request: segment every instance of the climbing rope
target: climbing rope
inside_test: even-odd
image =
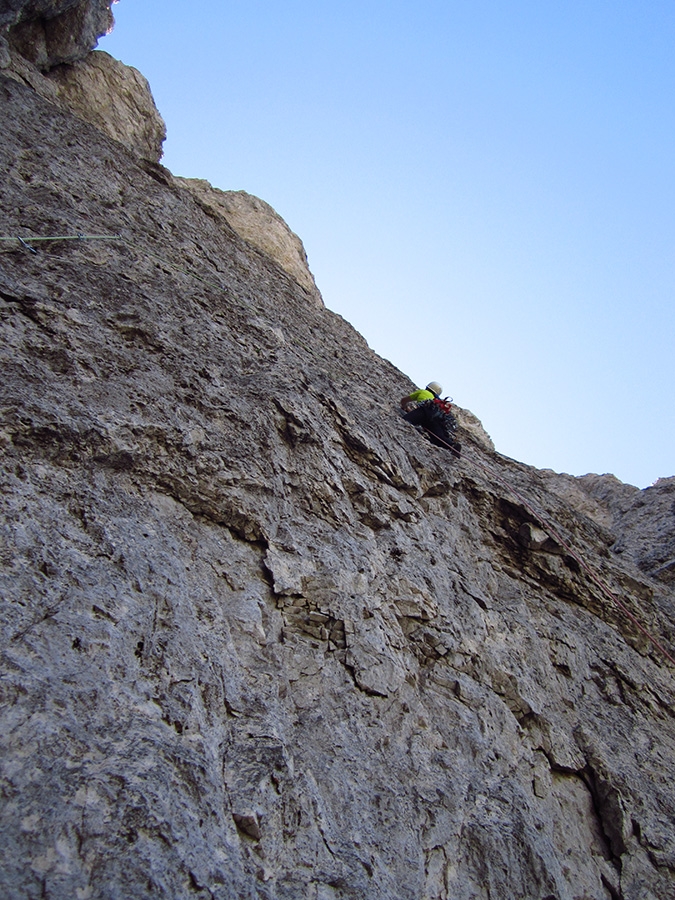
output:
[[[656,648],[675,666],[675,659],[663,646],[639,621],[636,617],[626,606],[595,573],[581,555],[577,553],[560,533],[558,529],[553,525],[541,514],[514,488],[491,467],[480,462],[474,458],[468,457],[469,462],[493,478],[522,504],[541,526],[543,530],[573,558],[594,583],[624,614],[651,643]],[[432,435],[456,455],[455,449],[436,435]],[[425,428],[431,436],[432,432]],[[466,458],[463,450],[462,457]]]
[[[93,235],[78,234],[74,235],[66,235],[29,237],[23,238],[20,236],[0,236],[0,241],[5,242],[18,242],[20,246],[34,253],[38,252],[31,246],[32,243],[41,242],[69,241],[108,240],[124,240],[121,235]]]
[[[87,241],[107,240],[120,241],[133,250],[135,246],[121,235],[97,235],[77,234],[75,235],[63,235],[39,237],[0,236],[0,242],[18,242],[20,247],[36,255],[37,251],[30,245],[36,242]],[[154,260],[169,269],[201,282],[207,286],[229,294],[229,289],[225,286],[209,280],[193,272],[189,272],[144,249],[141,255]],[[239,298],[235,298],[240,305],[251,307],[248,302]]]
[[[0,236],[0,241],[18,241],[25,247],[28,243],[53,241],[76,240],[82,241],[91,240],[125,240],[121,235],[88,235],[79,233],[74,235],[40,236],[23,238],[19,236]]]

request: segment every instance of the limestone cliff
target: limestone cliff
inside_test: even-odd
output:
[[[315,287],[266,245],[240,233],[226,214],[130,143],[114,138],[13,72],[0,78],[3,235],[24,238],[0,244],[2,573],[1,892],[5,898],[170,898],[358,900],[664,899],[675,895],[675,679],[672,665],[578,563],[581,558],[671,657],[673,653],[674,478],[640,492],[605,475],[571,479],[499,456],[473,414],[459,410],[462,459],[432,445],[397,415],[396,403],[412,384],[319,299]],[[29,237],[80,234],[111,238],[31,243]],[[562,532],[564,544],[542,531],[539,510]]]
[[[164,123],[157,110],[147,81],[135,68],[124,65],[104,52],[90,52],[97,44],[98,38],[112,27],[111,0],[13,0],[0,10],[0,69],[5,75],[29,86],[45,99],[63,106],[122,143],[135,153],[156,162],[161,159],[163,142],[166,135]]]
[[[99,38],[113,27],[113,17],[111,11],[112,0],[4,0],[0,9],[0,68],[8,66],[8,49],[12,48],[17,55],[44,71],[62,63],[72,63],[85,57],[87,53],[95,47]]]

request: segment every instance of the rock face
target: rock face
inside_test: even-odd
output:
[[[112,28],[111,0],[68,0],[25,3],[16,1],[0,12],[0,68],[7,75],[31,87],[43,98],[63,106],[123,144],[135,154],[159,163],[166,134],[164,122],[156,108],[147,80],[136,69],[123,64],[104,52],[90,52],[96,45],[99,37]]]
[[[221,216],[241,237],[273,259],[307,291],[320,304],[320,296],[308,264],[305,251],[300,239],[270,205],[264,201],[244,191],[223,191],[213,187],[208,181],[200,179],[177,179],[187,187],[209,213]]]
[[[102,51],[95,51],[82,60],[70,65],[58,65],[49,74],[50,79],[58,85],[58,99],[79,116],[122,143],[133,152],[156,162],[162,157],[162,145],[166,137],[165,125],[155,105],[149,85],[143,75],[134,68],[123,64]]]
[[[113,24],[111,9],[112,0],[27,0],[8,0],[0,13],[0,28],[6,32],[8,38],[2,37],[22,56],[42,70],[47,70],[60,63],[71,63],[81,59],[96,46],[98,38],[110,30]]]
[[[675,895],[675,682],[673,665],[578,566],[581,557],[670,655],[675,654],[672,592],[673,478],[641,492],[606,476],[571,480],[497,455],[474,415],[459,411],[462,460],[433,445],[398,416],[394,404],[413,386],[263,246],[254,244],[183,182],[14,78],[0,77],[3,231],[7,236],[108,235],[115,239],[0,245],[2,563],[0,782],[1,895],[8,898],[171,898],[356,900],[663,899]],[[534,507],[556,523],[575,555],[547,534]]]
[[[639,564],[640,569],[655,579],[672,587],[675,583],[675,478],[662,478],[645,491],[629,490],[612,476],[586,476],[580,481],[585,490],[608,507],[611,516],[612,528],[619,537],[613,549],[618,553],[626,553]]]

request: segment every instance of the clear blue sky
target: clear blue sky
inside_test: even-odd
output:
[[[204,178],[221,189],[245,190],[268,201],[301,237],[325,304],[349,320],[375,349],[421,385],[433,379],[480,418],[501,452],[524,462],[574,474],[610,472],[640,488],[675,472],[675,254],[675,2],[671,0],[326,0],[163,0],[122,0],[114,8],[117,26],[98,46],[146,75],[169,132],[163,162],[174,174]]]

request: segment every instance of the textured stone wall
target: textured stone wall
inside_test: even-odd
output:
[[[305,251],[300,239],[270,205],[264,201],[244,191],[224,191],[214,188],[207,180],[191,178],[181,178],[180,183],[188,188],[210,214],[220,216],[243,238],[274,260],[313,296],[322,303],[312,274],[309,268]]]
[[[673,796],[675,685],[672,666],[586,576],[504,483],[554,519],[573,547],[673,654],[672,478],[642,492],[607,477],[576,479],[539,471],[496,454],[473,414],[459,409],[462,460],[434,447],[397,415],[396,403],[412,384],[270,255],[243,238],[178,180],[13,78],[0,78],[3,235],[108,234],[122,240],[0,245],[1,409],[0,829],[2,897],[137,898],[456,900],[509,898],[663,900],[675,891],[675,804]]]
[[[14,0],[0,10],[0,72],[31,88],[46,100],[66,108],[124,145],[135,154],[159,163],[166,134],[165,125],[155,105],[149,85],[141,73],[102,52],[92,52],[101,36],[110,30],[113,24],[110,0],[45,0],[28,3]]]
[[[94,51],[84,59],[73,64],[56,66],[49,74],[49,81],[57,86],[57,100],[76,114],[123,144],[131,151],[155,162],[159,162],[163,154],[162,146],[166,136],[165,124],[156,107],[148,82],[140,72],[133,67],[127,66],[102,51]]]
[[[43,71],[63,63],[72,63],[85,57],[97,44],[98,39],[112,28],[113,20],[111,9],[112,0],[5,0],[0,11],[0,38],[2,49],[6,53],[7,43],[20,55]]]

